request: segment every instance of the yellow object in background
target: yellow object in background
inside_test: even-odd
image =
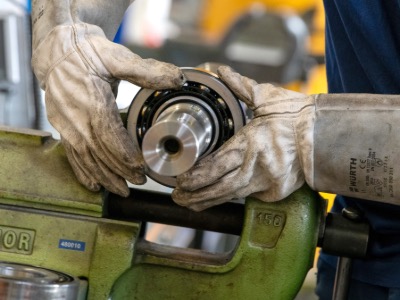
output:
[[[308,74],[308,78],[302,91],[307,94],[312,94],[327,93],[328,90],[326,76],[326,70],[324,62],[325,46],[325,17],[323,4],[322,0],[315,2],[315,11],[312,24],[312,28],[308,42],[308,51],[311,57],[313,57],[317,60],[318,64],[311,69]]]
[[[302,14],[314,8],[316,4],[316,0],[261,0],[257,1],[251,0],[205,0],[201,14],[202,14],[201,22],[200,26],[204,35],[212,40],[217,40],[221,38],[230,27],[233,22],[245,12],[253,8],[256,9],[263,9],[262,6],[269,11],[290,11]]]
[[[334,194],[324,193],[320,193],[321,197],[327,200],[328,202],[327,212],[328,210],[329,212],[332,207],[334,199],[337,196]]]

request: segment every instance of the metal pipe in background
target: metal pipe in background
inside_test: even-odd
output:
[[[327,247],[334,252],[336,248],[343,252],[343,248],[346,249],[345,254],[341,253],[338,253],[338,260],[334,283],[332,300],[339,300],[348,299],[349,292],[350,288],[353,258],[365,258],[367,254],[370,237],[370,227],[368,222],[363,218],[362,213],[353,207],[347,207],[343,209],[341,214],[336,214],[336,222],[333,214],[327,217],[328,222],[326,223],[325,230],[325,234],[328,234],[329,242],[325,244],[331,246]],[[330,247],[340,240],[339,246]],[[329,229],[328,223],[331,225]]]
[[[352,259],[347,257],[339,257],[338,260],[337,268],[335,277],[332,300],[343,300],[348,298],[351,277],[352,265]]]
[[[172,198],[169,194],[157,193],[143,190],[132,189],[129,197],[125,198],[110,192],[108,199],[108,218],[124,220],[151,222],[197,229],[237,235],[241,235],[244,219],[244,204],[228,202],[205,210],[201,212],[195,212],[185,207],[180,206],[173,202]]]

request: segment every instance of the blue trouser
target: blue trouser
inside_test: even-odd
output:
[[[353,279],[352,279],[350,283],[349,294],[347,300],[400,300],[400,288],[390,288],[374,285],[369,284]],[[333,288],[336,269],[319,258],[317,268],[318,268],[317,277],[317,282],[316,293],[320,300],[332,300]]]

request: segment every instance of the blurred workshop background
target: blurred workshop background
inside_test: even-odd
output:
[[[148,0],[136,0],[127,11],[115,41],[124,45],[144,58],[153,58],[172,63],[181,67],[195,67],[205,63],[230,65],[240,73],[261,82],[271,82],[286,88],[309,94],[316,93],[323,93],[327,91],[324,63],[324,14],[321,0]],[[22,0],[0,0],[0,125],[31,128],[49,131],[57,138],[57,134],[47,122],[44,103],[44,93],[40,89],[30,67],[31,49],[30,1]],[[152,241],[183,247],[197,247],[208,251],[219,252],[231,249],[236,243],[235,237],[209,232],[196,232],[195,230],[155,224],[150,224],[147,229],[147,238]],[[120,108],[128,106],[139,88],[127,82],[121,82],[117,102]],[[315,282],[315,269],[312,268],[297,299],[316,299],[313,293]],[[332,199],[332,195],[323,194],[327,198]]]

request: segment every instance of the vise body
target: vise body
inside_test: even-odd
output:
[[[223,209],[216,207],[197,214],[174,204],[168,195],[132,190],[130,198],[124,199],[104,191],[96,193],[88,191],[78,183],[70,167],[60,142],[52,138],[50,134],[37,131],[0,128],[0,261],[5,264],[25,265],[69,275],[72,281],[78,282],[79,292],[72,298],[56,298],[61,299],[240,299],[293,299],[298,292],[308,271],[312,266],[324,209],[322,201],[305,186],[281,202],[264,203],[256,199],[246,199],[245,205],[229,203]],[[225,253],[210,253],[199,249],[181,248],[156,244],[145,240],[139,232],[146,221],[158,221],[162,223],[209,229],[217,231],[240,235],[239,241],[232,251]],[[6,285],[26,280],[26,290],[35,284],[30,276],[13,278],[0,272],[0,278]],[[165,207],[153,215],[148,205],[156,201]],[[239,205],[236,214],[229,215],[231,205]],[[187,214],[178,213],[183,209]],[[62,281],[53,284],[63,285]]]

